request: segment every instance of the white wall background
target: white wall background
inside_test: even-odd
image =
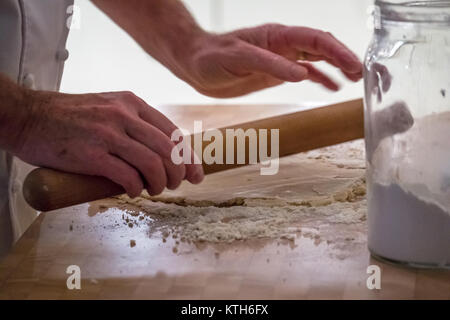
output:
[[[155,107],[162,104],[185,103],[274,103],[333,102],[363,96],[362,83],[354,84],[347,81],[334,69],[321,63],[322,68],[344,85],[339,93],[331,93],[312,83],[286,84],[239,98],[223,100],[212,99],[199,94],[142,51],[133,40],[87,0],[75,0],[80,9],[80,28],[71,30],[68,42],[70,57],[67,61],[61,89],[65,92],[75,93],[126,90],[133,91]],[[369,16],[368,7],[372,4],[373,0],[187,0],[183,0],[198,21],[205,29],[215,31],[224,31],[271,22],[312,27],[329,31],[350,47],[362,58],[371,37],[371,31],[368,25]]]

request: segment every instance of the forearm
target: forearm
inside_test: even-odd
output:
[[[183,60],[188,54],[194,50],[199,38],[207,34],[196,22],[181,1],[177,0],[92,0],[93,3],[103,11],[122,28],[134,38],[137,43],[148,53],[175,73],[179,77],[183,78],[183,71],[180,66]]]
[[[0,73],[0,149],[14,153],[14,151],[20,148],[21,138],[26,131],[32,112],[33,104],[31,103],[32,92],[21,87],[9,79],[4,75]]]

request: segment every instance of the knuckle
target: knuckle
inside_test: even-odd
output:
[[[94,136],[98,138],[99,137],[103,138],[108,135],[108,131],[107,127],[106,127],[102,125],[97,124],[97,125],[92,126],[91,131],[93,135]]]
[[[130,91],[123,91],[121,94],[121,99],[124,110],[125,108],[129,116],[130,112],[135,115],[141,113],[142,109],[146,103],[140,98],[137,95]]]
[[[105,147],[110,150],[114,147],[120,147],[123,143],[118,134],[116,133],[115,132],[113,128],[109,128],[105,126],[96,126],[91,130],[93,131],[93,135],[97,138],[97,140],[100,145]]]
[[[116,101],[115,101],[104,107],[103,112],[105,112],[108,117],[111,118],[111,117],[114,119],[120,118],[126,115],[127,114],[126,110],[127,111],[126,105],[123,105],[119,103]]]
[[[263,29],[267,29],[265,30],[269,29],[270,30],[275,29],[284,28],[285,26],[279,23],[266,23],[260,26]]]
[[[96,149],[97,148],[86,148],[83,153],[85,158],[88,162],[92,163],[94,167],[98,165],[98,169],[103,173],[106,172],[105,167],[99,164],[103,163],[106,158],[107,154],[105,151]]]
[[[316,37],[317,41],[322,41],[326,40],[330,38],[330,36],[327,32],[323,31],[320,31],[318,32]]]
[[[131,99],[136,99],[137,97],[133,92],[129,91],[124,91],[120,92],[121,97]]]
[[[108,111],[107,116],[109,120],[109,121],[113,121],[114,123],[122,125],[131,121],[136,118],[136,114],[135,116],[134,111],[130,106],[130,104],[123,103],[117,103],[113,105],[108,109]]]
[[[127,117],[129,115],[128,110],[128,105],[126,104],[118,104],[114,105],[110,111],[111,111],[113,115],[118,117],[121,118]]]

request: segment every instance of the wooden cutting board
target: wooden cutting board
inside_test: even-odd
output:
[[[370,258],[366,245],[366,225],[364,221],[350,224],[333,222],[332,217],[316,217],[302,223],[304,227],[319,229],[320,238],[299,235],[294,242],[275,239],[261,239],[227,244],[183,243],[169,236],[164,242],[162,233],[151,231],[152,215],[140,221],[136,208],[115,199],[109,199],[42,214],[21,239],[10,254],[0,262],[0,298],[105,299],[115,298],[132,299],[331,299],[450,299],[450,273],[446,271],[413,270],[387,264]],[[302,196],[309,197],[331,190],[338,190],[344,184],[364,175],[364,159],[361,141],[328,149],[292,156],[281,160],[279,175],[268,178],[260,176],[258,167],[245,167],[208,176],[202,185],[195,187],[185,184],[178,190],[164,194],[168,198],[186,197],[194,201],[209,200],[219,202],[236,196],[253,197],[277,197],[288,200]],[[301,109],[302,106],[173,106],[163,110],[180,125],[189,122],[190,117],[202,117],[209,127],[221,126],[233,119],[237,122]],[[379,265],[382,271],[382,290],[369,290],[366,285],[368,265]],[[81,290],[68,290],[66,286],[68,265],[78,265],[81,270]],[[123,218],[135,222],[130,228]],[[363,203],[364,197],[348,205]],[[168,204],[158,203],[153,205],[170,208]]]

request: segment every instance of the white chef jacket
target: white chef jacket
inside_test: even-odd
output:
[[[8,76],[19,84],[31,89],[53,91],[57,91],[59,88],[65,60],[69,57],[65,47],[70,25],[70,15],[72,11],[73,0],[0,0],[0,72]],[[38,213],[26,204],[22,194],[22,182],[32,167],[0,150],[0,256],[6,253],[11,246],[23,233],[36,218]]]

